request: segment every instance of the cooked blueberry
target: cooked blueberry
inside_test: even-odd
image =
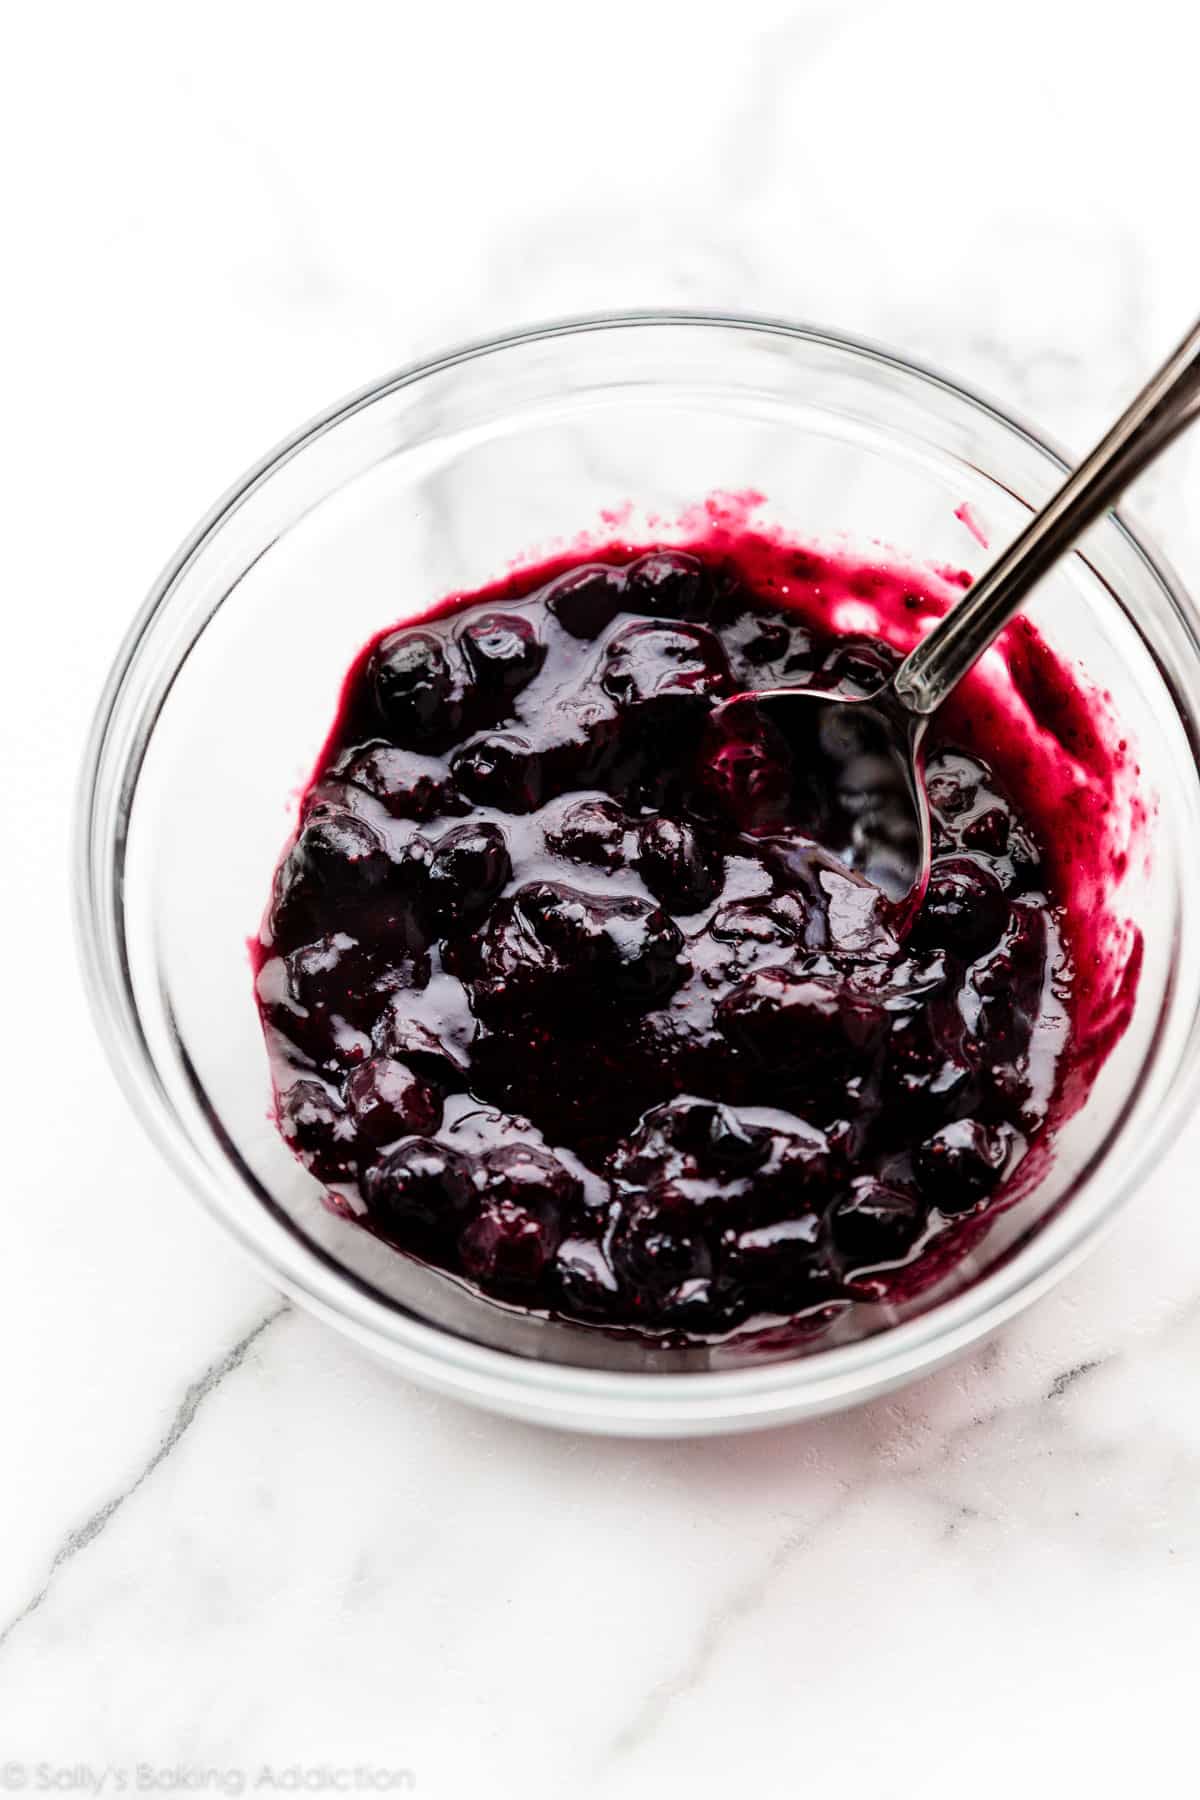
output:
[[[528,1288],[537,1283],[557,1250],[559,1235],[557,1224],[535,1210],[511,1200],[485,1195],[474,1218],[464,1228],[459,1239],[459,1251],[465,1273],[476,1281],[499,1290]]]
[[[1014,903],[1009,910],[1006,929],[993,949],[977,961],[967,974],[965,991],[972,1034],[978,1047],[990,1043],[993,1054],[1011,1062],[1019,1055],[1019,1043],[1027,1041],[1041,1004],[1044,972],[1051,953],[1044,907],[1025,898]]]
[[[612,1239],[611,1258],[615,1272],[633,1291],[634,1301],[654,1311],[688,1283],[705,1280],[712,1274],[713,1262],[711,1247],[690,1210],[677,1204],[665,1204],[649,1198],[632,1206],[619,1220]]]
[[[488,992],[502,1003],[525,1001],[536,990],[573,968],[577,939],[580,949],[586,945],[582,898],[546,882],[525,886],[499,904],[492,913],[476,948],[477,963]]]
[[[345,811],[322,807],[309,814],[296,840],[277,872],[272,910],[272,931],[277,940],[312,936],[310,925],[332,930],[351,923],[356,909],[390,882],[396,871],[377,833],[366,822]]]
[[[325,890],[335,892],[344,886],[366,888],[380,885],[390,875],[389,860],[378,835],[366,822],[347,812],[322,808],[310,813],[293,849],[292,859]]]
[[[741,646],[742,654],[751,665],[758,666],[782,659],[792,647],[793,637],[787,625],[782,621],[754,618]]]
[[[630,610],[679,619],[692,619],[702,610],[706,587],[703,564],[696,557],[680,551],[661,551],[643,557],[628,567],[625,573],[629,597],[627,603]]]
[[[343,932],[336,932],[294,950],[285,959],[290,993],[298,1005],[311,1013],[335,1011],[352,1020],[370,1019],[381,1003],[380,978],[385,965],[379,951],[362,944]]]
[[[682,937],[674,923],[658,909],[633,896],[598,899],[557,883],[543,882],[526,885],[494,910],[480,948],[481,969],[489,982],[521,992],[552,981],[565,991],[567,983],[592,1007],[631,1000],[646,1003],[669,992],[682,977]]]
[[[721,943],[736,947],[739,962],[755,962],[761,952],[775,952],[780,949],[804,945],[810,920],[810,909],[799,895],[791,892],[778,895],[724,904],[714,914],[709,928],[713,937]],[[778,961],[778,957],[772,954],[770,960]]]
[[[616,1005],[596,992],[598,983],[558,974],[539,980],[478,981],[474,988],[474,1005],[483,1024],[472,1054],[471,1091],[484,1094],[504,1112],[542,1121],[553,1140],[574,1152],[585,1165],[597,1170],[612,1142],[632,1125],[645,1101],[641,1066],[635,1057],[638,1020],[627,1005]]]
[[[590,1322],[603,1322],[611,1319],[620,1307],[623,1295],[612,1270],[600,1247],[586,1238],[569,1238],[560,1245],[555,1262],[554,1275],[557,1288],[557,1310],[570,1317]]]
[[[636,1189],[664,1181],[710,1180],[720,1184],[742,1180],[761,1168],[772,1152],[773,1137],[769,1127],[745,1122],[735,1107],[704,1098],[684,1094],[645,1113],[637,1129],[611,1159],[612,1174],[625,1187]]]
[[[666,700],[700,701],[728,690],[729,682],[728,664],[719,639],[704,627],[675,622],[668,624],[642,622],[625,625],[606,646],[601,682],[607,694],[628,708]]]
[[[856,1178],[849,1192],[834,1205],[830,1220],[833,1242],[850,1272],[903,1260],[916,1245],[927,1227],[927,1215],[918,1197],[907,1189],[886,1183],[873,1176]]]
[[[465,692],[464,675],[451,646],[443,636],[431,630],[410,628],[391,632],[378,643],[370,659],[370,676],[378,714],[389,735],[399,744],[407,746],[450,741],[463,723]]]
[[[895,916],[886,897],[866,875],[844,868],[827,866],[820,869],[816,883],[824,899],[825,946],[833,955],[860,960],[863,968],[870,968],[876,960],[895,956],[899,946],[891,927]],[[796,861],[809,874],[812,870],[808,848],[799,845]],[[786,863],[786,854],[774,856],[776,867]]]
[[[735,673],[737,686],[749,688],[759,684],[758,679],[770,671],[768,683],[816,681],[826,644],[786,612],[765,612],[758,606],[740,612],[742,597],[736,589],[716,615],[721,620],[721,635]]]
[[[674,910],[685,914],[700,910],[714,898],[720,887],[721,869],[719,860],[688,823],[660,815],[644,821],[639,829],[637,867],[647,886],[658,899]]]
[[[411,995],[400,991],[390,997],[374,1026],[372,1036],[377,1051],[405,1062],[438,1081],[447,1081],[452,1072],[465,1073],[469,1066],[469,1056],[459,1043],[460,1038],[469,1036],[474,1026],[465,989],[461,989],[456,1019],[444,998],[448,984],[444,976],[441,983],[446,1026],[440,1033],[411,1011]]]
[[[320,1081],[306,1078],[294,1081],[280,1097],[278,1105],[278,1121],[282,1136],[313,1172],[325,1180],[346,1179],[351,1172],[353,1153],[353,1131],[341,1101],[333,1091]]]
[[[797,1117],[763,1129],[767,1140],[767,1154],[758,1166],[755,1185],[771,1216],[777,1216],[781,1204],[786,1204],[789,1211],[801,1211],[824,1202],[829,1192],[832,1166],[839,1153],[834,1132],[826,1133]]]
[[[413,1136],[395,1146],[362,1169],[361,1184],[370,1223],[384,1236],[395,1236],[401,1243],[459,1228],[473,1197],[472,1165],[465,1156],[427,1136]]]
[[[992,856],[1002,856],[1008,851],[1011,825],[1010,815],[1001,806],[993,806],[978,815],[963,826],[961,836],[964,847]]]
[[[574,637],[585,640],[597,637],[627,605],[623,571],[603,565],[589,565],[572,571],[554,582],[544,593],[544,601],[549,611],[564,629]]]
[[[369,1145],[383,1145],[403,1137],[433,1133],[442,1121],[442,1101],[433,1086],[400,1061],[386,1057],[374,1057],[353,1071],[347,1083],[347,1101],[359,1138]]]
[[[578,1199],[581,1191],[578,1178],[550,1151],[529,1143],[519,1142],[504,1145],[489,1154],[481,1165],[485,1193],[492,1199],[520,1205],[548,1221],[560,1222]]]
[[[542,758],[526,736],[515,732],[490,734],[472,741],[454,755],[451,766],[456,785],[466,797],[480,804],[520,815],[535,810],[542,801],[543,775]]]
[[[748,1123],[729,1105],[711,1103],[707,1106],[694,1110],[689,1121],[691,1145],[701,1167],[724,1173],[732,1171],[743,1175],[760,1167],[771,1151],[771,1133],[765,1126]]]
[[[977,1205],[990,1197],[1014,1165],[1022,1148],[1012,1125],[988,1125],[973,1117],[954,1121],[930,1135],[913,1153],[913,1170],[923,1194],[945,1214],[953,1215],[973,1210]]]
[[[795,1216],[727,1235],[722,1245],[721,1262],[723,1275],[738,1288],[749,1311],[788,1317],[805,1313],[815,1307],[828,1304],[837,1294],[838,1283],[822,1252],[820,1219],[814,1211],[799,1211]]]
[[[359,935],[368,941],[375,940],[392,960],[416,965],[423,958],[430,941],[428,926],[428,890],[431,849],[428,839],[414,830],[400,843],[392,843],[386,876],[378,891],[364,901],[360,910]],[[423,977],[411,985],[425,985]]]
[[[564,794],[614,786],[622,751],[622,721],[616,706],[597,686],[585,681],[548,714],[537,718],[537,737],[540,747],[540,795],[542,802]]]
[[[464,812],[464,804],[441,761],[387,744],[378,743],[354,748],[338,759],[333,768],[344,781],[362,789],[379,800],[389,813],[397,817],[423,821],[444,813]]]
[[[960,957],[974,957],[994,946],[1002,936],[1009,917],[1009,903],[996,877],[969,859],[946,858],[934,865],[913,932],[914,941],[945,949]]]
[[[868,1055],[878,1039],[885,1017],[877,1003],[830,979],[806,975],[781,967],[769,967],[747,976],[721,1002],[717,1010],[721,1026],[734,1041],[761,1061],[789,1069],[803,1063],[815,1075],[844,1073],[851,1064]]]
[[[963,1023],[956,1007],[929,1006],[894,1010],[892,1014],[888,1040],[884,1092],[888,1099],[908,1109],[908,1115],[918,1132],[924,1121],[960,1107],[963,1096],[969,1092],[975,1074],[964,1050]]]
[[[545,647],[539,642],[534,625],[527,616],[511,613],[487,612],[472,619],[463,627],[460,640],[473,675],[480,690],[489,695],[513,696],[529,683],[540,668],[545,658]]]
[[[781,669],[797,638],[807,646],[807,635],[798,631],[783,617],[773,617],[749,610],[724,627],[721,632],[738,685],[752,686],[754,678],[771,665],[777,665]]]
[[[343,932],[324,936],[281,957],[265,959],[260,968],[256,991],[265,1017],[298,1051],[315,1064],[331,1070],[351,1066],[370,1054],[369,1031],[393,984],[418,985],[427,972],[417,968],[415,957],[398,966]]]
[[[588,799],[575,802],[562,813],[557,824],[548,831],[547,840],[553,851],[573,861],[611,870],[624,862],[624,844],[630,821],[616,802],[600,799]]]
[[[498,824],[482,821],[456,827],[444,835],[433,848],[428,874],[429,896],[436,913],[443,921],[451,918],[466,920],[485,912],[511,877],[511,863],[504,833]]]
[[[598,925],[597,970],[602,982],[610,983],[618,996],[647,1004],[668,994],[683,977],[683,938],[676,925],[663,912],[634,897],[622,897],[596,907]]]

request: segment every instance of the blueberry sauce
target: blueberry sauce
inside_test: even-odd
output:
[[[357,657],[275,883],[253,959],[282,1135],[344,1217],[503,1302],[577,1322],[686,1343],[787,1321],[816,1329],[847,1307],[907,1298],[942,1276],[1022,1191],[1130,1017],[1140,945],[1109,904],[1136,814],[1134,767],[1109,730],[1103,702],[1020,620],[934,723],[926,756],[935,852],[929,890],[914,920],[788,824],[787,796],[802,773],[710,716],[719,701],[748,687],[806,683],[860,695],[878,685],[968,579],[853,562],[718,519],[679,548],[614,544],[517,572],[377,637]]]

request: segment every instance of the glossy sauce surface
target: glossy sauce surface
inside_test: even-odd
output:
[[[789,800],[804,776],[775,741],[714,706],[742,689],[787,683],[870,692],[952,596],[956,581],[822,555],[769,536],[717,527],[681,549],[616,547],[522,571],[379,637],[357,659],[274,887],[254,961],[282,1133],[339,1209],[386,1242],[468,1280],[493,1298],[581,1322],[686,1341],[787,1319],[821,1324],[847,1306],[906,1296],[938,1278],[984,1231],[1125,1027],[1136,986],[1138,947],[1105,910],[1120,854],[1103,823],[1131,772],[1096,706],[1024,621],[1009,630],[1002,675],[973,674],[928,739],[935,867],[915,921],[790,825]]]

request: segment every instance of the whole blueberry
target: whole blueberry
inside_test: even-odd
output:
[[[871,1175],[855,1179],[849,1191],[836,1202],[829,1217],[832,1240],[849,1274],[879,1265],[900,1262],[914,1249],[928,1225],[927,1213],[918,1196],[899,1184],[885,1182]]]
[[[461,630],[460,642],[479,690],[492,697],[511,697],[527,685],[541,668],[546,652],[530,619],[522,614],[489,611],[470,619]]]
[[[571,890],[553,883],[533,883],[522,887],[496,905],[474,945],[474,957],[482,984],[477,988],[476,1003],[491,997],[505,1004],[524,1004],[555,980],[583,968],[589,947],[585,926],[585,901]]]
[[[745,1307],[755,1312],[790,1317],[829,1303],[837,1294],[839,1284],[822,1251],[820,1215],[799,1205],[792,1216],[765,1225],[727,1232],[720,1247],[723,1276],[739,1290]]]
[[[683,914],[699,911],[711,901],[719,890],[721,875],[721,861],[700,838],[692,825],[684,821],[660,815],[644,820],[639,828],[637,868],[650,891],[665,905]]]
[[[650,553],[628,566],[625,570],[629,610],[678,619],[693,619],[704,609],[709,598],[703,565],[697,557],[681,551],[665,550]]]
[[[441,761],[384,742],[354,747],[339,758],[333,767],[342,780],[372,795],[395,817],[423,821],[448,812],[463,813],[465,807]]]
[[[1022,1143],[1013,1126],[1006,1124],[987,1124],[976,1118],[963,1118],[945,1125],[917,1146],[912,1157],[913,1171],[923,1197],[949,1217],[970,1212],[988,1201],[1020,1157]]]
[[[505,1198],[490,1196],[484,1198],[475,1217],[464,1227],[457,1242],[464,1272],[482,1285],[502,1291],[535,1286],[556,1252],[560,1237],[556,1221],[549,1220],[539,1210]]]
[[[511,862],[504,832],[497,823],[480,821],[455,827],[440,839],[433,848],[428,871],[428,892],[435,914],[444,921],[476,918],[487,910],[511,877]]]
[[[464,718],[465,680],[456,652],[441,635],[429,630],[414,628],[395,631],[382,638],[369,658],[369,677],[378,714],[391,739],[404,747],[450,742],[461,727]]]
[[[612,1269],[600,1246],[586,1238],[568,1238],[559,1247],[553,1272],[557,1290],[556,1309],[562,1316],[598,1323],[611,1319],[620,1305],[620,1291]]]
[[[342,932],[330,933],[289,953],[285,960],[290,996],[311,1015],[337,1014],[355,1023],[369,1023],[382,1002],[380,979],[386,965],[379,951]]]
[[[355,1128],[361,1143],[379,1146],[411,1135],[429,1135],[441,1124],[442,1101],[435,1088],[405,1064],[395,1059],[377,1056],[367,1061],[352,1072],[347,1083],[346,1097]]]
[[[776,1218],[784,1204],[790,1209],[806,1210],[824,1203],[830,1188],[831,1168],[836,1156],[835,1138],[795,1116],[768,1127],[754,1126],[755,1136],[766,1138],[767,1153],[757,1168],[755,1188],[765,1204],[765,1217]]]
[[[785,893],[724,904],[714,913],[709,929],[715,940],[735,947],[738,962],[754,962],[763,954],[803,944],[811,913],[797,894]]]
[[[444,1026],[440,1032],[413,1013],[410,995],[402,989],[389,997],[375,1023],[372,1034],[376,1050],[386,1056],[403,1061],[439,1083],[448,1083],[454,1074],[463,1075],[469,1067],[469,1055],[457,1042],[457,1034]],[[464,988],[460,1001],[458,1023],[468,1038],[474,1025]]]
[[[694,1172],[700,1176],[745,1174],[757,1168],[769,1154],[771,1133],[761,1126],[747,1124],[734,1106],[684,1094],[645,1113],[619,1161],[620,1173],[635,1184],[646,1184],[657,1172],[673,1177]]]
[[[597,904],[594,915],[597,923],[596,964],[598,976],[616,998],[645,1005],[666,997],[683,979],[687,969],[682,935],[673,921],[659,909],[631,896]]]
[[[480,1164],[485,1194],[492,1199],[522,1206],[550,1222],[558,1223],[579,1198],[581,1189],[577,1177],[550,1150],[525,1142],[504,1145],[488,1154]]]
[[[627,605],[623,570],[603,565],[587,565],[569,572],[552,583],[542,594],[550,613],[570,636],[585,640],[596,638]]]
[[[353,1130],[343,1105],[336,1093],[319,1080],[305,1078],[295,1081],[279,1096],[277,1114],[280,1131],[286,1142],[313,1173],[325,1180],[346,1179],[351,1172],[353,1152]]]
[[[412,1136],[361,1167],[360,1182],[370,1223],[383,1235],[403,1244],[459,1228],[473,1196],[473,1169],[467,1157],[428,1136]]]
[[[698,1218],[688,1209],[674,1203],[673,1197],[648,1198],[631,1205],[618,1220],[611,1242],[611,1260],[616,1277],[643,1310],[655,1311],[687,1283],[707,1280],[713,1272],[713,1253]]]
[[[564,810],[557,823],[547,832],[547,840],[552,850],[572,861],[608,869],[619,867],[624,860],[624,845],[629,822],[621,807],[611,800],[597,798],[576,801]]]
[[[617,1003],[646,1003],[666,995],[683,978],[682,935],[672,921],[656,907],[631,895],[601,900],[560,883],[538,882],[524,885],[494,909],[477,950],[480,970],[493,992],[518,997],[558,988],[563,1004],[585,1005],[591,1013]]]
[[[542,803],[544,780],[543,758],[526,735],[515,732],[489,734],[469,742],[453,756],[451,766],[456,786],[467,798],[480,804],[515,814],[530,813]]]
[[[773,663],[781,663],[792,647],[794,634],[786,621],[751,612],[742,616],[733,629],[725,634],[727,643],[731,643],[738,658],[751,668],[757,669]]]
[[[303,941],[313,936],[313,927],[336,930],[352,923],[362,906],[380,893],[393,876],[393,865],[379,836],[367,822],[342,809],[322,805],[308,813],[297,838],[277,871],[271,913],[271,928],[274,938],[282,943]]]
[[[963,1054],[963,1030],[957,1007],[942,1005],[914,1010],[908,1008],[894,1012],[888,1036],[884,1079],[886,1096],[905,1108],[905,1113],[916,1128],[915,1135],[945,1116],[948,1109],[959,1105],[960,1097],[969,1091],[974,1072]]]
[[[962,842],[965,847],[996,857],[1003,856],[1008,851],[1011,827],[1011,816],[1004,807],[997,805],[986,809],[964,825],[961,834]]]
[[[950,827],[976,804],[979,787],[984,777],[984,770],[972,760],[960,755],[935,754],[928,759],[926,775],[926,790],[934,820]]]
[[[1009,903],[996,876],[968,858],[944,858],[934,864],[912,934],[914,944],[936,946],[964,958],[975,957],[992,948],[1002,936],[1009,919]]]
[[[831,979],[778,967],[767,967],[746,977],[718,1004],[718,1020],[727,1035],[762,1063],[793,1069],[801,1065],[819,1080],[823,1074],[842,1074],[873,1047],[887,1018],[876,1004]]]
[[[604,690],[623,707],[641,707],[666,701],[701,702],[729,689],[729,669],[720,639],[703,627],[678,622],[660,623],[646,621],[626,625],[612,638],[606,648],[601,679]]]
[[[370,1053],[367,1034],[385,999],[393,968],[380,954],[342,931],[325,935],[278,958],[269,958],[260,965],[256,989],[264,1018],[313,1064],[332,1070],[351,1064]]]

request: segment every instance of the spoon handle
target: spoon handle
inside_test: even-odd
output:
[[[933,712],[986,650],[1041,577],[1071,548],[1079,536],[1200,412],[1200,320],[1098,444],[1021,533],[906,659],[894,677],[894,689],[906,710],[923,717]]]

